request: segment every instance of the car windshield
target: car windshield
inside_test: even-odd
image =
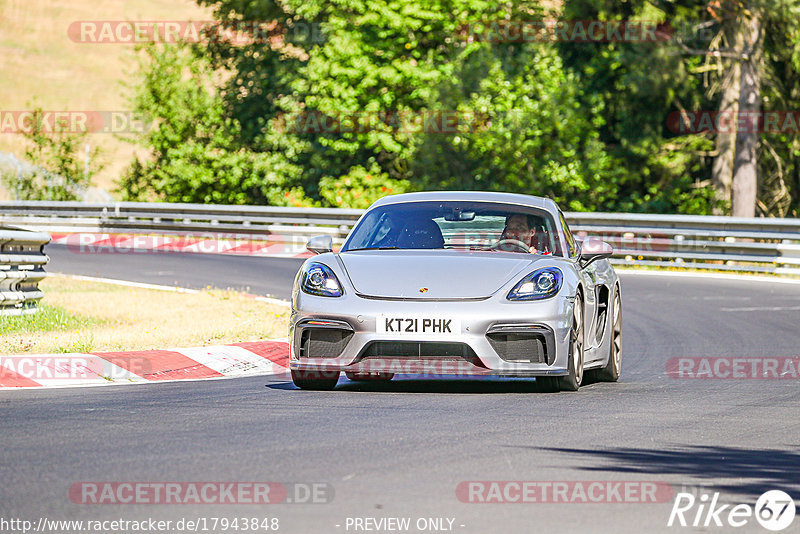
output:
[[[549,254],[562,255],[560,242],[553,217],[547,211],[530,207],[488,202],[423,202],[390,204],[372,209],[360,221],[343,247],[342,252],[370,249],[451,249]]]

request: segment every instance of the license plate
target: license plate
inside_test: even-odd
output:
[[[377,333],[383,334],[406,335],[449,335],[461,333],[461,323],[459,319],[445,317],[423,316],[400,316],[378,315],[376,321]]]

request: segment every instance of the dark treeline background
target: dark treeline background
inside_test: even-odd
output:
[[[126,199],[216,203],[365,207],[383,195],[404,191],[450,189],[511,191],[552,197],[567,210],[794,216],[800,211],[800,144],[796,126],[782,124],[783,131],[715,131],[676,128],[679,112],[800,111],[800,0],[668,1],[568,0],[554,3],[471,0],[197,0],[213,9],[222,26],[216,38],[192,45],[159,44],[142,47],[138,74],[130,89],[134,109],[154,119],[157,126],[136,140],[142,148],[120,185]],[[658,39],[595,41],[567,39],[515,39],[509,30],[522,22],[623,20],[657,28]],[[249,43],[231,37],[243,23],[264,23]],[[336,121],[356,117],[359,125]]]

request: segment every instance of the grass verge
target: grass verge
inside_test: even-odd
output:
[[[0,354],[53,353],[144,350],[213,345],[282,337],[287,335],[288,309],[277,305],[261,302],[232,291],[207,290],[196,293],[182,293],[127,287],[97,282],[82,281],[60,276],[51,276],[41,284],[46,296],[37,315],[0,318]]]
[[[14,334],[18,333],[27,334],[64,330],[79,328],[92,321],[90,318],[83,318],[75,315],[58,306],[52,306],[44,305],[39,307],[39,313],[8,317],[4,316],[0,316],[0,332],[7,334]]]
[[[778,280],[783,279],[791,279],[800,280],[800,275],[782,273],[780,274],[775,274],[756,271],[722,269],[704,268],[693,268],[690,262],[683,265],[685,266],[661,266],[626,264],[613,264],[614,269],[619,272],[632,271],[676,272],[703,274],[722,274],[734,276],[740,276],[744,278],[751,277],[771,277]]]

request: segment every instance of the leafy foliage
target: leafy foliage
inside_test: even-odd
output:
[[[286,192],[300,192],[292,181],[299,172],[279,154],[258,150],[258,146],[245,146],[240,142],[241,126],[238,120],[226,114],[224,102],[213,83],[214,73],[207,60],[188,47],[150,45],[143,48],[142,78],[136,87],[133,105],[137,111],[155,119],[155,125],[138,141],[151,151],[151,156],[143,161],[137,158],[120,184],[124,197],[133,200],[152,199],[173,201],[230,204],[263,203],[286,204]]]
[[[389,192],[428,189],[501,190],[549,196],[570,210],[601,210],[708,213],[718,206],[709,184],[715,141],[707,134],[680,135],[667,129],[667,116],[682,109],[714,109],[716,94],[703,57],[683,54],[674,42],[561,42],[491,39],[481,30],[502,27],[502,21],[533,21],[556,16],[564,20],[652,20],[682,32],[695,49],[707,46],[710,33],[694,32],[696,25],[709,21],[709,3],[700,0],[658,1],[566,0],[556,13],[548,13],[539,2],[496,3],[485,0],[390,0],[326,2],[322,0],[197,0],[213,8],[222,25],[266,21],[266,38],[242,44],[218,39],[197,47],[147,46],[133,98],[134,108],[155,118],[155,127],[139,140],[150,154],[134,161],[120,187],[126,197],[216,203],[256,203],[363,207]],[[776,10],[769,27],[783,33],[768,44],[776,83],[767,90],[770,105],[797,105],[798,29],[785,20],[791,10]],[[800,196],[797,161],[800,152],[796,137],[770,140],[776,156],[762,166],[774,184],[782,184],[795,206]],[[799,0],[765,0],[789,5]]]
[[[41,108],[37,107],[32,111],[28,128],[22,132],[28,142],[24,154],[26,160],[37,164],[16,168],[4,168],[0,174],[0,178],[9,189],[15,192],[19,200],[49,200],[58,201],[79,200],[91,184],[92,177],[104,167],[100,160],[100,150],[96,147],[86,152],[88,131],[71,131],[66,119],[59,119],[49,122]]]
[[[409,187],[408,182],[399,180],[391,180],[386,173],[381,172],[376,163],[368,170],[361,166],[352,167],[348,173],[338,178],[328,177],[323,177],[320,182],[320,191],[325,202],[329,205],[339,207],[366,208],[383,196],[402,193],[407,191]]]

